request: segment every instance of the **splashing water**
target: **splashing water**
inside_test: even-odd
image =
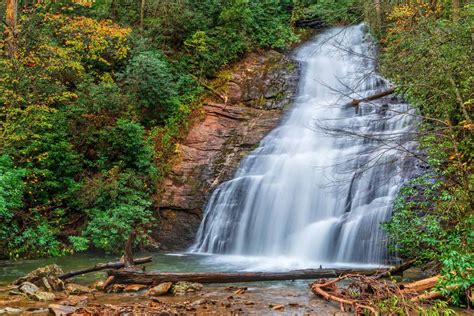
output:
[[[265,137],[259,146],[242,161],[233,179],[220,185],[210,197],[192,252],[232,255],[226,257],[231,261],[248,258],[247,262],[259,269],[275,270],[326,265],[379,265],[388,263],[385,237],[379,225],[390,218],[393,201],[401,186],[410,176],[413,159],[409,153],[417,145],[409,138],[415,127],[412,108],[394,97],[361,103],[357,108],[348,105],[353,98],[358,99],[386,90],[389,84],[376,74],[375,50],[363,24],[349,27],[331,29],[315,37],[298,50],[296,58],[300,61],[302,69],[298,97],[280,125]]]

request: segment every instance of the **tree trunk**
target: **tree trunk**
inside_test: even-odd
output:
[[[156,273],[145,273],[138,271],[116,270],[108,271],[108,275],[114,277],[114,282],[121,284],[138,284],[153,285],[165,282],[174,282],[183,281],[203,283],[231,283],[265,281],[287,280],[308,279],[332,278],[347,274],[357,274],[370,275],[378,272],[374,270],[333,269],[310,269],[308,270],[298,270],[286,272],[259,272],[237,273],[209,272],[175,273],[176,272]]]
[[[79,275],[81,275],[87,273],[94,272],[107,269],[117,269],[122,268],[125,266],[124,262],[111,262],[107,263],[99,263],[94,266],[93,267],[69,272],[63,274],[58,277],[63,280]],[[152,257],[142,257],[144,258],[139,258],[134,260],[134,264],[136,265],[141,264],[152,262]]]
[[[351,105],[355,107],[359,105],[362,102],[367,102],[382,98],[383,97],[387,96],[394,93],[396,89],[392,88],[385,91],[369,96],[363,99],[353,99],[350,104]]]
[[[10,58],[16,58],[17,54],[16,35],[17,16],[18,12],[18,0],[6,0],[6,8],[5,21],[6,25],[5,32],[5,37],[7,53]]]
[[[140,28],[143,33],[144,25],[144,16],[145,4],[145,0],[141,0],[140,9]]]
[[[452,0],[452,7],[453,21],[457,22],[459,20],[460,16],[460,9],[461,5],[460,4],[460,0]]]
[[[133,245],[136,235],[136,233],[133,229],[129,236],[125,246],[124,255],[124,267],[127,268],[134,266],[133,253]]]
[[[112,0],[111,3],[111,8],[110,6],[111,12],[111,16],[112,20],[115,20],[116,18],[116,0]]]
[[[375,4],[376,20],[376,26],[379,31],[381,30],[382,26],[382,15],[381,0],[375,0]]]

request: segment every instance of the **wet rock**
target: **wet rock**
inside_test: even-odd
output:
[[[234,290],[234,294],[238,295],[243,294],[247,291],[247,288],[245,287],[241,288],[238,288],[235,292]]]
[[[28,295],[29,298],[34,300],[37,301],[50,301],[55,300],[56,296],[54,293],[42,291],[39,291],[31,295]]]
[[[20,308],[6,307],[4,308],[0,308],[0,314],[18,314],[22,313],[24,311]]]
[[[147,288],[147,286],[146,285],[136,284],[129,284],[131,285],[127,285],[124,289],[124,292],[136,292],[141,291]]]
[[[67,283],[65,287],[66,292],[71,295],[79,295],[84,294],[91,293],[93,290],[88,287],[81,285],[73,283]]]
[[[190,304],[193,306],[203,305],[208,303],[208,301],[204,299],[200,299],[200,300],[195,301]]]
[[[182,281],[181,281],[172,285],[171,289],[171,293],[175,295],[185,295],[186,293],[199,291],[203,289],[203,285],[199,283],[194,283]]]
[[[88,300],[88,296],[72,295],[66,298],[68,299],[65,300],[60,302],[59,304],[62,305],[72,306],[83,305],[87,304]]]
[[[18,291],[30,299],[38,301],[45,301],[54,300],[56,297],[54,293],[53,293],[42,291],[35,284],[28,282],[24,282],[18,287]]]
[[[303,306],[298,303],[292,302],[291,302],[287,304],[289,305],[287,306],[295,308]]]
[[[21,293],[28,295],[26,296],[32,295],[40,290],[36,285],[30,282],[24,282],[18,287],[18,291]]]
[[[44,290],[49,291],[62,291],[64,288],[64,282],[58,277],[65,272],[58,266],[54,264],[40,268],[36,269],[32,271],[25,276],[18,279],[13,282],[14,285],[19,285],[28,282],[36,285]]]
[[[273,310],[277,311],[281,311],[284,310],[285,306],[282,304],[271,304],[269,307]]]
[[[115,284],[110,288],[111,292],[115,293],[119,293],[123,292],[126,286],[127,285],[121,284]]]
[[[91,285],[91,288],[97,290],[102,291],[105,283],[103,283],[105,282],[100,280],[95,282]]]
[[[77,310],[77,307],[70,306],[58,304],[50,304],[48,307],[49,311],[54,315],[59,316],[64,316],[69,315],[73,313]]]
[[[179,156],[169,175],[164,181],[164,191],[161,197],[159,216],[161,224],[152,232],[153,239],[161,243],[161,249],[171,251],[184,249],[192,244],[202,218],[202,211],[210,192],[221,183],[231,178],[242,158],[255,147],[266,134],[277,125],[286,107],[291,103],[296,91],[298,70],[294,63],[278,52],[270,52],[250,54],[225,74],[219,75],[218,91],[224,91],[226,102],[220,97],[210,97],[203,101],[202,120],[195,122],[186,138],[179,146]]]
[[[172,283],[170,282],[164,282],[166,283],[162,283],[150,289],[146,294],[148,296],[161,296],[167,294],[172,286]]]

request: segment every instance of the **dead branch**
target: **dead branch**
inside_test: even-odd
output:
[[[124,262],[111,262],[107,263],[99,263],[94,266],[93,267],[69,272],[63,274],[58,277],[63,280],[79,275],[92,272],[108,269],[119,269],[124,267],[125,266]],[[134,259],[133,261],[135,265],[140,264],[142,264],[152,262],[152,257],[146,257],[142,258]]]

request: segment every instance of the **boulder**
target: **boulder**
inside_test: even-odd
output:
[[[28,297],[36,301],[50,301],[55,299],[56,297],[54,293],[47,292],[43,291],[37,291],[37,292],[31,295],[28,295]]]
[[[76,307],[58,304],[50,304],[48,307],[51,314],[58,316],[63,316],[73,314],[77,309]]]
[[[28,296],[32,295],[41,290],[34,284],[30,282],[24,282],[18,287],[18,291]]]
[[[175,295],[184,295],[190,292],[196,292],[202,290],[203,286],[202,284],[198,283],[194,283],[183,281],[182,281],[175,283],[171,288],[171,293]]]
[[[54,293],[53,293],[42,291],[35,284],[28,282],[24,282],[18,287],[18,291],[30,299],[38,301],[45,301],[54,300],[56,297]]]
[[[150,289],[146,294],[148,296],[161,296],[167,294],[172,286],[172,283],[170,282],[164,282],[166,283],[162,283]]]
[[[64,282],[58,277],[65,272],[58,266],[54,264],[40,268],[36,269],[32,271],[25,276],[18,279],[13,282],[14,285],[19,285],[28,282],[36,285],[44,290],[49,291],[60,291],[64,290]]]

